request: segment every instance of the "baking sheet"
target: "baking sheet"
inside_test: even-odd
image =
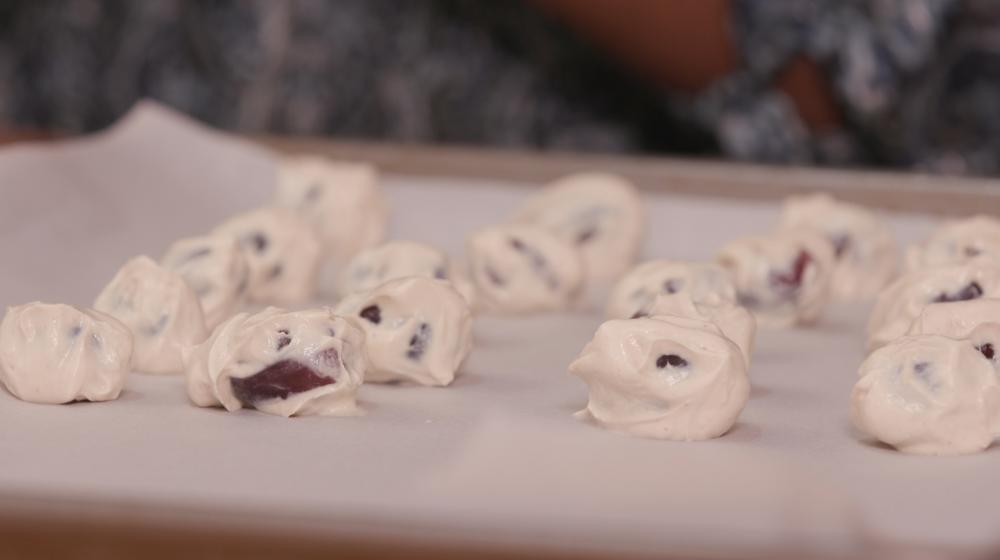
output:
[[[180,379],[133,375],[119,401],[53,406],[27,404],[0,393],[0,494],[190,508],[328,523],[333,531],[341,521],[372,527],[386,535],[414,527],[429,538],[624,552],[750,554],[777,549],[848,555],[874,543],[898,543],[973,552],[994,548],[1000,526],[1000,452],[995,448],[975,456],[940,458],[906,456],[859,439],[848,421],[848,399],[862,355],[866,306],[838,306],[813,330],[761,331],[754,356],[751,399],[732,432],[719,439],[693,444],[644,440],[604,431],[570,417],[587,402],[584,385],[566,373],[566,366],[590,338],[601,318],[586,312],[517,319],[482,318],[475,327],[476,345],[460,379],[449,389],[364,385],[359,397],[368,414],[355,418],[277,418],[249,411],[230,413],[188,405]],[[156,105],[142,104],[108,134],[51,147],[19,146],[0,151],[0,306],[38,299],[87,305],[124,260],[143,251],[157,258],[173,238],[205,231],[226,216],[267,201],[274,170],[274,160],[257,146],[212,132]],[[392,207],[391,236],[429,242],[459,255],[466,235],[478,227],[502,220],[529,191],[513,182],[391,176],[384,181]],[[769,228],[778,214],[773,204],[645,193],[650,220],[646,257],[706,258],[732,237]],[[893,215],[890,220],[902,241],[925,236],[934,222],[917,215]]]

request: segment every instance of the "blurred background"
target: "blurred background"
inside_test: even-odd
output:
[[[155,98],[215,126],[240,132],[327,136],[354,139],[588,151],[709,156],[774,163],[911,169],[958,174],[1000,173],[1000,3],[987,0],[525,0],[498,2],[463,0],[8,0],[0,3],[0,137],[83,133],[108,126],[141,97]]]

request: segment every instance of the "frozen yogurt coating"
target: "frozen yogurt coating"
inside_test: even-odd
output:
[[[716,326],[722,333],[739,347],[744,356],[748,369],[750,365],[756,332],[756,321],[751,313],[745,308],[734,303],[720,302],[716,304],[696,303],[686,291],[673,294],[659,294],[653,302],[638,313],[640,317],[650,317],[659,318],[666,316],[683,317],[707,322]]]
[[[980,260],[984,260],[1000,265],[1000,218],[984,215],[978,215],[968,218],[950,221],[938,227],[925,242],[908,247],[906,254],[906,267],[910,272],[931,267],[951,265]]]
[[[66,305],[34,302],[9,308],[0,326],[0,380],[9,392],[19,399],[30,402],[56,404],[77,401],[104,401],[117,399],[129,373],[133,347],[132,335],[127,327],[116,319],[98,311]]]
[[[711,323],[680,317],[647,318],[610,320],[600,326],[593,339],[570,366],[570,373],[579,376],[589,387],[588,405],[579,415],[609,429],[646,437],[674,440],[702,440],[720,436],[731,428],[748,400],[750,387],[743,352]]]
[[[249,269],[244,253],[236,239],[230,236],[220,235],[194,237],[178,240],[170,246],[160,261],[162,266],[179,274],[199,298],[207,326],[210,330],[237,312],[245,301],[249,284]]]
[[[363,251],[354,257],[343,270],[338,285],[341,295],[346,296],[351,293],[370,290],[389,280],[413,276],[449,281],[470,303],[474,302],[474,289],[469,281],[458,267],[454,265],[446,253],[432,246],[420,242],[398,240],[389,242]]]
[[[993,347],[986,349],[982,340],[977,344],[968,338],[956,339],[931,334],[903,336],[876,350],[864,361],[859,370],[860,379],[852,392],[852,420],[860,430],[905,453],[940,455],[972,453],[988,448],[1000,426],[1000,390]],[[993,344],[1000,345],[996,325],[990,324]]]
[[[356,394],[364,379],[367,364],[363,333],[349,321],[324,308],[289,312],[274,307],[255,314],[241,313],[220,325],[209,339],[197,347],[189,358],[186,373],[188,395],[195,404],[203,407],[222,406],[231,411],[248,408],[279,416],[308,415],[350,415],[358,413]]]
[[[337,161],[314,155],[285,157],[279,165],[274,204],[291,210],[317,230],[322,245],[324,287],[333,287],[341,268],[362,250],[375,246],[384,238],[388,214],[388,206],[379,184],[378,170],[372,165],[362,162]]]
[[[468,241],[468,256],[471,278],[475,286],[477,307],[489,312],[513,314],[560,310],[570,307],[578,298],[584,277],[583,263],[576,248],[541,228],[529,225],[514,224],[486,228],[474,234]]]
[[[208,332],[197,295],[178,274],[159,265],[147,256],[138,256],[126,262],[95,300],[94,308],[119,320],[132,332],[134,343],[132,366],[136,371],[161,374],[177,374],[183,371],[185,353],[205,339]]]
[[[730,272],[716,263],[707,262],[662,260],[646,261],[633,268],[617,282],[611,292],[606,308],[606,315],[609,319],[620,318],[631,318],[637,315],[649,315],[648,310],[658,296],[686,293],[694,303],[714,305],[725,303],[736,303],[736,291]]]
[[[811,228],[819,232],[829,240],[834,248],[835,264],[832,275],[831,286],[833,297],[840,300],[851,301],[871,299],[894,278],[899,266],[899,249],[890,228],[872,211],[861,206],[839,201],[826,194],[789,197],[785,202],[780,224],[785,228]]]
[[[784,229],[769,234],[742,238],[727,244],[717,256],[717,262],[730,271],[737,291],[737,301],[753,313],[759,325],[771,327],[785,327],[816,322],[830,300],[830,284],[835,263],[833,247],[825,237],[811,230],[799,229]]]
[[[306,302],[314,296],[321,255],[320,242],[313,228],[284,208],[261,208],[234,217],[215,228],[212,235],[225,235],[235,237],[243,248],[250,271],[248,292],[250,299],[256,302],[292,305]]]
[[[925,306],[911,325],[907,333],[911,335],[924,334],[935,334],[955,338],[966,338],[979,326],[988,323],[1000,323],[1000,299],[984,298],[970,300],[944,303],[931,303]]]
[[[645,229],[645,214],[638,190],[625,178],[607,173],[585,172],[565,176],[549,184],[527,201],[514,216],[515,222],[535,225],[545,229],[565,242],[578,248],[582,254],[586,279],[586,289],[598,294],[607,290],[611,284],[632,266],[640,250]]]
[[[471,349],[472,341],[472,315],[466,300],[446,281],[414,276],[388,281],[367,292],[357,292],[347,297],[336,308],[337,314],[353,318],[364,331],[370,365],[366,379],[373,382],[409,381],[424,385],[443,386],[451,384]]]
[[[1000,297],[1000,265],[982,261],[938,267],[919,270],[908,273],[896,280],[881,293],[877,299],[869,320],[868,329],[868,349],[875,349],[907,333],[924,308],[931,304],[942,304]]]

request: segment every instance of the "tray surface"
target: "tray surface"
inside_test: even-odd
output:
[[[368,414],[355,418],[277,418],[249,411],[230,413],[188,405],[180,378],[133,375],[121,400],[47,407],[23,403],[0,391],[0,447],[4,452],[0,496],[31,496],[237,512],[276,518],[307,519],[335,527],[340,521],[380,528],[416,528],[437,540],[460,536],[490,542],[520,541],[634,552],[674,550],[746,552],[796,544],[818,552],[842,553],[872,541],[986,550],[995,544],[1000,512],[1000,449],[960,458],[910,457],[861,440],[848,421],[848,396],[863,354],[867,306],[837,306],[815,329],[760,332],[751,370],[753,394],[736,427],[723,438],[694,444],[643,440],[604,431],[570,417],[586,403],[585,386],[565,371],[602,319],[588,311],[531,318],[482,318],[475,327],[476,345],[462,376],[450,389],[364,385],[359,397]],[[0,151],[0,263],[0,306],[38,299],[87,305],[124,260],[143,251],[157,258],[172,239],[206,230],[225,216],[266,202],[275,164],[261,148],[204,130],[154,106],[144,106],[106,135],[53,148],[17,147]],[[504,219],[530,190],[515,182],[388,175],[384,184],[393,209],[390,237],[430,242],[458,256],[468,232]],[[646,257],[707,258],[728,239],[770,228],[779,213],[776,204],[644,192],[650,219]],[[928,233],[935,221],[924,216],[896,214],[889,217],[901,241],[910,242]]]

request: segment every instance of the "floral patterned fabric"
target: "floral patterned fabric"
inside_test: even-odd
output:
[[[364,138],[612,151],[721,153],[739,159],[775,162],[890,166],[947,172],[1000,173],[1000,7],[990,0],[731,0],[733,37],[741,56],[741,68],[692,100],[668,91],[654,91],[526,3],[467,0],[29,0],[0,3],[0,120],[77,132],[105,127],[143,96],[159,99],[214,125],[241,131],[322,134]],[[775,78],[792,58],[804,55],[815,61],[827,76],[844,122],[838,129],[815,133],[803,124],[792,101],[774,86]]]
[[[214,125],[240,131],[338,135],[347,137],[621,151],[639,149],[641,129],[628,124],[635,121],[636,94],[623,85],[628,79],[607,63],[592,64],[597,56],[533,10],[516,3],[463,0],[27,0],[0,4],[0,120],[82,132],[108,125],[142,97],[153,97]],[[615,89],[601,90],[601,83],[620,84]]]
[[[995,25],[1000,10],[983,3],[937,0],[734,0],[733,34],[744,62],[742,71],[719,82],[695,104],[701,122],[713,129],[726,152],[743,159],[841,164],[879,164],[956,172],[996,172],[999,143],[1000,82],[995,75],[978,74],[973,68],[1000,64],[1000,51],[990,45],[1000,38],[1000,28]],[[827,75],[845,122],[841,129],[818,135],[808,133],[789,100],[773,86],[775,76],[794,57],[803,55],[818,63]],[[993,26],[977,16],[992,13]]]

